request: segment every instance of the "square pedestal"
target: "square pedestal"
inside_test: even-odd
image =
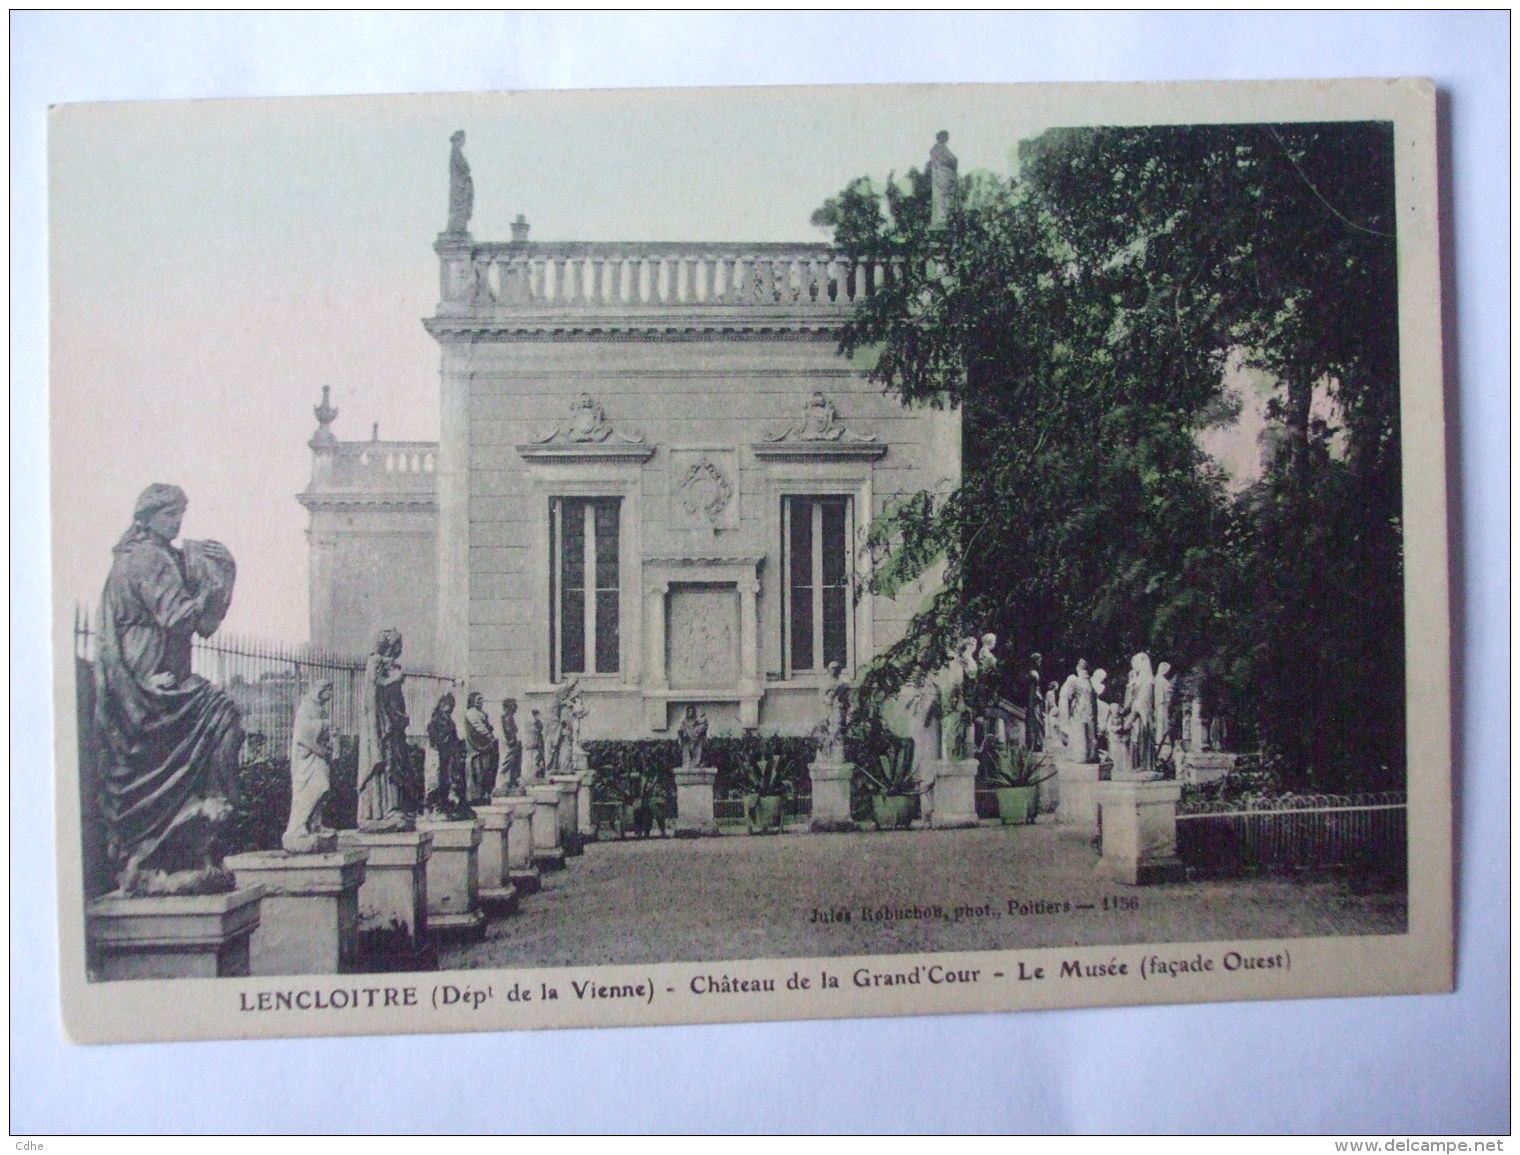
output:
[[[1102,855],[1095,872],[1099,877],[1130,885],[1138,885],[1181,880],[1185,871],[1176,854],[1176,808],[1182,788],[1176,781],[1139,782],[1135,781],[1114,781],[1097,784],[1096,795],[1101,815]]]
[[[368,851],[351,846],[330,853],[294,854],[278,851],[248,853],[227,858],[224,865],[234,873],[239,886],[262,885],[265,891],[258,927],[251,939],[251,974],[256,975],[326,974],[353,972],[358,958],[358,893],[364,880]]]
[[[565,855],[561,840],[559,809],[562,796],[558,786],[543,781],[528,787],[528,796],[534,807],[531,825],[532,835],[532,864],[542,872],[563,869]]]
[[[369,852],[363,882],[358,893],[359,934],[392,940],[386,950],[397,954],[423,946],[429,936],[427,865],[432,849],[432,835],[424,831],[393,832],[389,833],[342,831],[340,835],[340,848],[358,848]]]
[[[427,866],[428,923],[433,935],[470,936],[482,930],[485,920],[479,906],[479,850],[482,840],[482,826],[478,820],[440,821],[420,819],[417,831],[430,833],[434,840]]]
[[[975,781],[978,765],[976,759],[930,761],[929,768],[933,782],[933,809],[930,824],[935,829],[973,827],[980,824],[975,811]]]
[[[474,810],[482,828],[478,861],[479,883],[478,895],[481,906],[491,908],[501,913],[509,913],[516,908],[517,892],[509,873],[509,848],[510,832],[514,822],[513,808],[502,798],[489,805],[475,805]]]
[[[1091,836],[1096,830],[1098,822],[1098,808],[1096,793],[1099,783],[1099,764],[1078,762],[1063,758],[1055,758],[1054,763],[1057,774],[1060,801],[1057,813],[1057,821],[1086,836]]]
[[[719,832],[714,816],[713,789],[717,769],[706,767],[692,768],[677,768],[674,773],[677,792],[677,810],[674,833],[677,838],[716,836]]]
[[[851,781],[855,767],[848,763],[812,762],[809,766],[812,802],[811,832],[848,832],[858,828],[851,818]]]
[[[93,973],[106,980],[237,977],[250,975],[250,939],[259,926],[263,887],[254,885],[220,895],[145,897],[105,896],[87,907],[87,933]]]
[[[538,870],[533,864],[533,822],[534,804],[526,794],[509,795],[498,803],[510,807],[513,817],[507,840],[507,862],[508,878],[521,896],[539,891],[541,883]]]
[[[560,844],[566,855],[578,855],[583,853],[583,842],[579,830],[578,800],[582,779],[581,774],[558,774],[550,776],[549,781],[560,790],[558,817],[560,828]]]
[[[1194,785],[1204,785],[1228,776],[1234,769],[1236,758],[1235,754],[1209,751],[1189,751],[1181,754],[1178,778],[1182,783]]]

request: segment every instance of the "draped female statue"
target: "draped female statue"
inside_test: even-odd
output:
[[[403,784],[410,757],[406,736],[409,721],[403,692],[404,674],[399,662],[404,640],[398,630],[385,629],[377,637],[374,650],[366,662],[362,699],[359,744],[358,821],[361,831],[392,831],[405,828],[410,820],[403,802]]]
[[[465,713],[465,738],[468,749],[468,784],[467,799],[471,804],[488,802],[494,789],[500,750],[494,729],[484,708],[483,695],[479,692],[472,692],[468,695]]]
[[[174,548],[188,502],[180,487],[156,483],[143,490],[134,509],[132,524],[118,541],[102,597],[96,681],[95,723],[102,745],[100,788],[107,829],[107,850],[120,890],[128,894],[208,893],[233,889],[231,875],[221,868],[220,834],[231,813],[243,733],[239,711],[227,695],[190,671],[193,635],[210,636],[219,626],[230,602],[237,567],[221,543],[186,541],[184,551]]]
[[[290,745],[290,768],[292,791],[290,817],[280,845],[286,852],[296,854],[331,851],[336,845],[336,833],[322,823],[322,806],[330,790],[330,762],[332,755],[330,704],[333,693],[333,682],[323,679],[312,686],[302,701],[296,713]]]

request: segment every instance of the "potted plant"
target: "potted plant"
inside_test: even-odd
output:
[[[743,767],[745,787],[744,804],[745,815],[751,833],[779,833],[782,828],[784,804],[784,798],[791,788],[790,766],[786,756],[775,752],[765,753],[755,752],[748,756]]]
[[[864,764],[858,767],[865,791],[870,796],[874,820],[878,829],[905,829],[910,826],[916,811],[920,787],[913,770],[913,746],[911,742],[897,742],[886,751],[877,754],[875,766]]]
[[[998,748],[994,765],[987,776],[988,785],[994,790],[1002,823],[1008,825],[1033,823],[1038,812],[1039,785],[1055,776],[1055,770],[1044,774],[1044,761],[1038,754],[1019,745],[1008,745]]]
[[[598,785],[602,794],[614,807],[613,825],[620,839],[626,838],[630,831],[640,838],[648,838],[657,822],[664,836],[667,798],[658,772],[647,768],[634,767],[600,772]]]

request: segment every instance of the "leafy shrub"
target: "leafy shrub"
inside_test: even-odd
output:
[[[805,792],[806,766],[813,756],[816,742],[810,737],[771,734],[764,736],[749,732],[739,735],[710,736],[705,745],[705,762],[717,771],[714,788],[716,797],[737,797],[747,792],[747,767],[756,756],[775,756],[782,768],[781,772],[792,793]],[[591,740],[584,743],[588,764],[593,773],[594,802],[603,803],[618,802],[618,782],[623,775],[656,776],[669,797],[674,797],[674,772],[680,763],[679,743],[673,738]]]

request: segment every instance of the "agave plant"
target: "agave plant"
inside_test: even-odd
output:
[[[888,751],[877,756],[876,765],[862,764],[858,769],[868,794],[886,796],[900,796],[913,795],[920,792],[920,785],[913,771],[913,747],[911,742],[897,742]]]
[[[987,775],[987,784],[994,789],[1002,789],[1034,786],[1056,776],[1055,770],[1041,773],[1044,768],[1043,760],[1034,752],[1020,745],[1005,745],[996,750],[996,762]]]
[[[790,761],[787,756],[779,753],[759,753],[751,756],[744,764],[743,771],[746,792],[763,797],[778,797],[789,793],[792,783]]]

